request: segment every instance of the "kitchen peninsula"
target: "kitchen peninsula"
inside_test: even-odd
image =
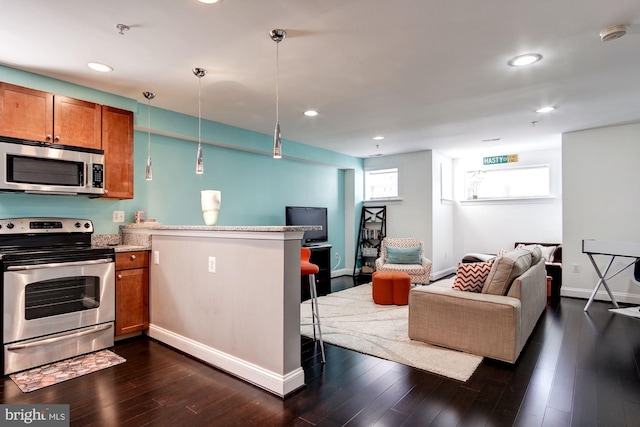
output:
[[[318,230],[320,226],[170,226],[154,224],[121,226],[123,243],[150,241],[150,319],[149,336],[283,397],[304,385],[304,373],[301,366],[300,325],[300,243],[304,230]]]

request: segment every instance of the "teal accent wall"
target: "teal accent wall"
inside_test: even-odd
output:
[[[119,224],[112,223],[112,211],[125,210],[125,223],[133,222],[136,210],[148,211],[148,217],[169,225],[204,225],[200,208],[200,190],[207,189],[222,190],[221,210],[217,225],[285,225],[285,206],[323,206],[328,208],[329,243],[333,245],[332,254],[338,252],[342,259],[339,269],[345,266],[345,221],[356,221],[360,218],[345,218],[345,169],[355,169],[362,176],[363,163],[361,159],[283,139],[283,151],[285,158],[277,160],[270,157],[273,141],[271,136],[206,120],[202,121],[203,154],[205,174],[195,174],[198,128],[198,118],[153,107],[151,111],[151,149],[153,164],[153,181],[145,181],[144,175],[147,152],[147,104],[134,100],[6,67],[0,66],[1,81],[134,111],[134,122],[138,129],[134,134],[135,197],[131,200],[107,200],[68,196],[53,196],[0,193],[0,218],[31,216],[52,216],[85,218],[93,220],[97,234],[117,234]]]

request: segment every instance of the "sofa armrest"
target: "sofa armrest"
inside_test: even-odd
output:
[[[436,285],[413,288],[409,294],[409,338],[513,363],[517,358],[521,349],[519,345],[521,332],[521,312],[522,308],[520,300],[512,297],[466,292]]]
[[[546,273],[544,260],[541,259],[538,263],[529,268],[524,274],[515,279],[507,295],[518,299],[522,302],[521,325],[521,341],[517,344],[522,348],[526,343],[526,341],[536,325],[541,314],[545,309],[547,301]]]

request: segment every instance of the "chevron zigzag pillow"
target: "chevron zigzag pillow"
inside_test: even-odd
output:
[[[456,276],[452,288],[453,289],[464,291],[480,293],[492,267],[493,260],[485,262],[469,263],[460,263],[458,264]]]

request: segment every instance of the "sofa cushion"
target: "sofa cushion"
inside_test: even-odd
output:
[[[421,247],[419,246],[411,247],[407,248],[387,246],[386,249],[386,263],[391,264],[421,264],[421,259],[420,255]]]
[[[532,258],[530,250],[521,249],[517,249],[509,252],[495,260],[483,287],[482,293],[497,295],[506,295],[514,279],[524,273],[532,264]]]
[[[467,263],[459,263],[458,266],[454,282],[452,288],[460,291],[481,292],[484,284],[493,264],[493,259],[485,262]]]
[[[532,258],[531,265],[535,264],[542,258],[543,254],[543,249],[544,247],[538,244],[533,244],[529,245],[518,245],[517,249],[522,249],[527,250],[531,252]]]
[[[528,244],[521,243],[516,245],[516,249],[520,249],[523,248],[528,249],[532,249],[536,247],[540,249],[542,256],[545,260],[545,262],[554,262],[555,252],[559,246],[547,244],[538,244],[534,243]],[[535,260],[531,263],[533,264],[537,263],[537,260]],[[561,251],[560,253],[560,260],[561,258]]]

